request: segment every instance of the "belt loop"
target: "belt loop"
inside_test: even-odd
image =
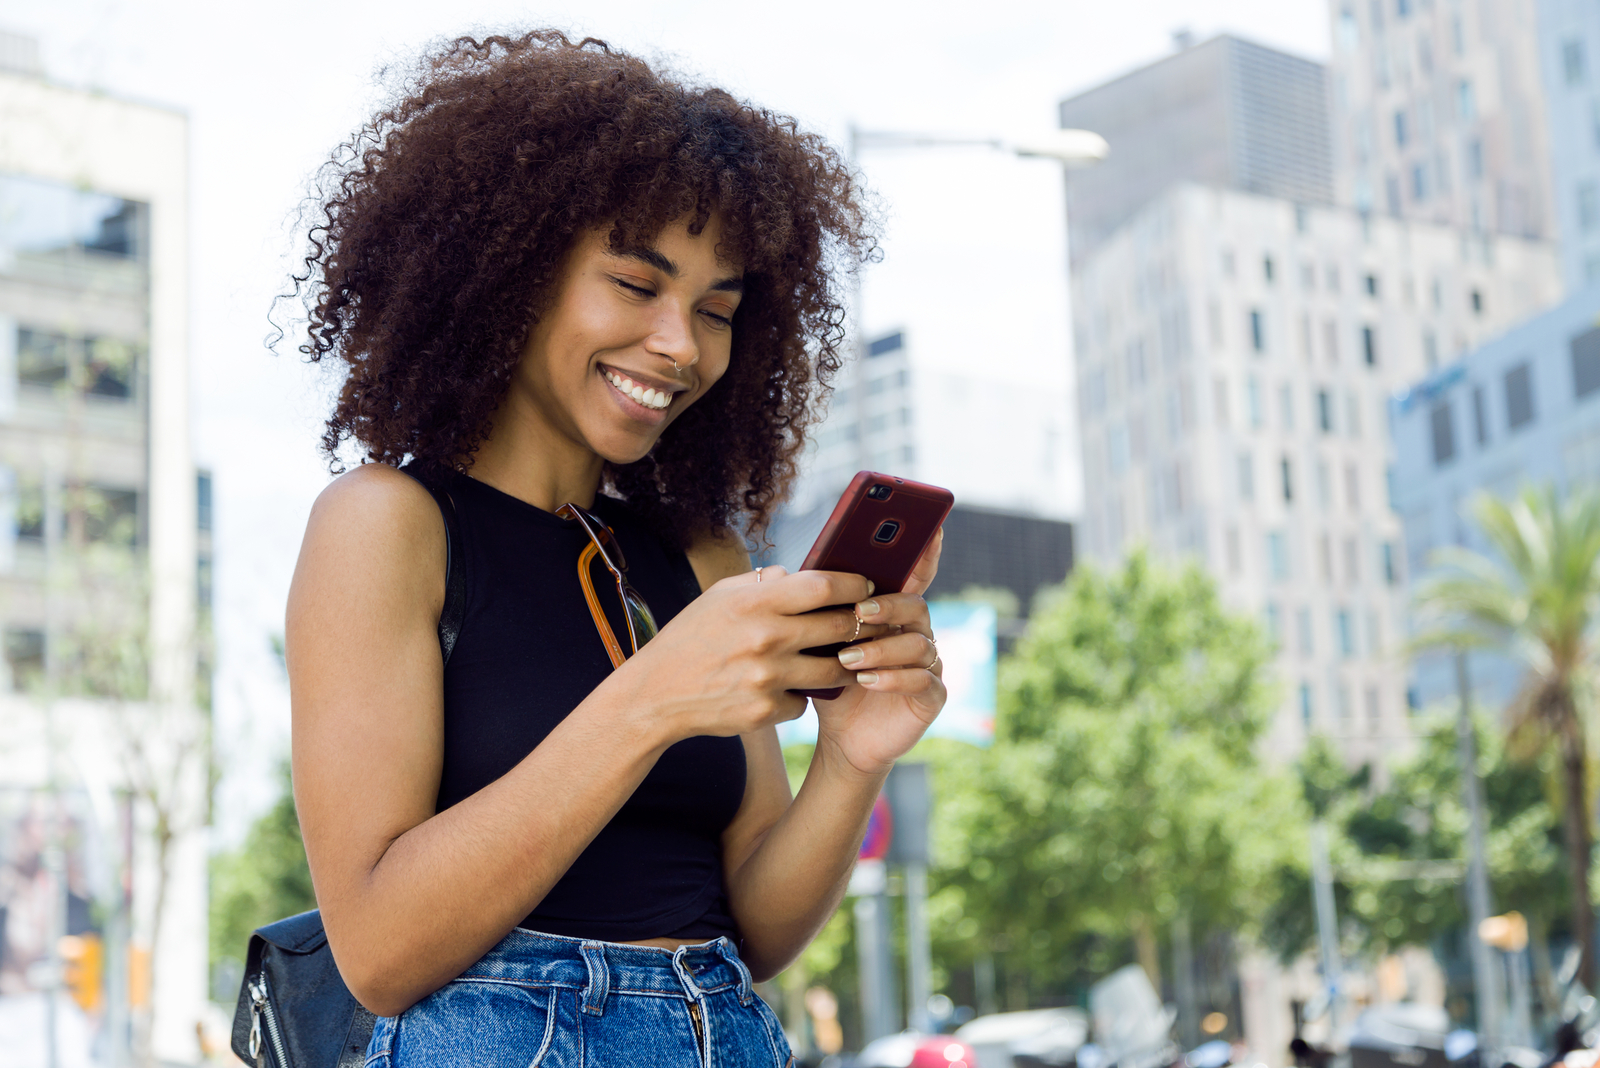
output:
[[[580,950],[587,969],[587,981],[583,995],[582,1012],[597,1016],[603,1015],[605,1002],[609,992],[609,970],[605,957],[603,944],[597,941],[586,940],[581,943]]]
[[[703,999],[704,993],[695,980],[686,962],[688,946],[680,946],[673,952],[672,961],[673,968],[680,982],[683,986],[691,1001],[699,1001]]]
[[[719,950],[724,959],[735,968],[739,976],[739,1001],[742,1006],[748,1006],[754,1001],[753,984],[753,976],[739,956],[733,942],[724,935],[718,941]]]

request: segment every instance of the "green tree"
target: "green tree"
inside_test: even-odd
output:
[[[1552,750],[1558,757],[1573,939],[1582,948],[1581,979],[1592,988],[1594,924],[1589,879],[1593,837],[1588,766],[1596,655],[1593,633],[1600,601],[1600,495],[1581,490],[1561,499],[1552,487],[1528,488],[1509,504],[1483,494],[1472,503],[1471,514],[1492,549],[1492,556],[1453,546],[1436,552],[1436,569],[1422,580],[1416,600],[1426,624],[1415,644],[1418,648],[1489,649],[1518,657],[1525,669],[1524,681],[1507,713],[1512,751],[1529,759]]]
[[[242,847],[214,856],[211,863],[210,954],[213,967],[226,960],[242,966],[251,932],[264,924],[317,907],[297,819],[287,765],[281,771],[282,792],[273,806],[254,822]]]
[[[1464,928],[1467,922],[1461,879],[1467,827],[1454,714],[1443,714],[1422,721],[1417,752],[1391,767],[1388,786],[1376,790],[1368,767],[1349,770],[1327,738],[1313,737],[1298,765],[1307,802],[1331,830],[1330,854],[1335,868],[1335,895],[1343,931],[1358,931],[1359,950],[1382,952],[1407,944],[1429,944]],[[1567,890],[1558,816],[1545,791],[1546,774],[1539,765],[1509,758],[1503,737],[1484,716],[1474,725],[1489,826],[1486,846],[1494,901],[1527,915],[1537,941],[1566,912]],[[1307,905],[1312,890],[1304,872],[1286,870],[1280,898],[1266,920],[1267,942],[1287,961],[1313,945],[1315,932]]]
[[[1279,869],[1305,856],[1305,810],[1290,780],[1261,767],[1255,752],[1275,702],[1266,674],[1272,651],[1254,623],[1224,610],[1209,578],[1193,565],[1177,570],[1154,565],[1141,552],[1111,573],[1083,565],[1055,595],[1040,602],[1025,638],[1002,665],[996,741],[988,752],[938,766],[939,840],[935,919],[957,939],[966,934],[968,958],[999,946],[1009,968],[1056,969],[1075,948],[1132,943],[1140,962],[1159,979],[1159,943],[1182,918],[1199,937],[1215,931],[1249,931],[1270,900]]]

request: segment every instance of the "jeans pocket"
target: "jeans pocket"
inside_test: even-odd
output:
[[[558,988],[474,979],[457,979],[411,1008],[395,1021],[388,1066],[398,1068],[539,1068],[550,1049],[555,1032]]]
[[[766,1030],[774,1059],[773,1063],[776,1068],[788,1068],[796,1061],[778,1016],[763,998],[755,996],[752,1007],[760,1018]]]

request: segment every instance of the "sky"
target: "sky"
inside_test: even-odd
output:
[[[597,38],[779,112],[843,145],[850,127],[1021,139],[1054,126],[1058,100],[1170,53],[1172,32],[1187,28],[1200,39],[1225,31],[1316,59],[1329,52],[1324,0],[1092,0],[884,3],[873,0],[813,0],[793,5],[667,0],[651,5],[533,4],[500,0],[225,3],[172,0],[0,0],[0,29],[38,38],[47,78],[182,110],[190,119],[193,412],[196,457],[214,477],[217,743],[225,774],[217,802],[217,845],[235,843],[278,788],[274,770],[287,752],[289,696],[273,646],[306,514],[330,476],[316,445],[330,380],[296,358],[291,340],[268,353],[269,311],[292,266],[298,217],[316,167],[370,113],[421,48],[457,34],[549,26]],[[884,221],[884,259],[863,280],[862,314],[869,333],[905,328],[927,362],[951,372],[1069,389],[1071,364],[1062,177],[1057,167],[981,148],[864,152],[859,162]],[[1078,504],[1075,480],[1056,509],[1070,516]]]

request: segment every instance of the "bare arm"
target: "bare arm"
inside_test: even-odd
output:
[[[900,731],[871,759],[824,731],[798,796],[793,798],[774,726],[744,735],[747,770],[746,792],[741,808],[723,837],[724,864],[731,906],[741,934],[741,955],[759,982],[775,975],[795,959],[832,915],[842,898],[874,804],[894,759],[912,745],[943,704],[943,686],[922,660],[909,670],[880,672],[878,702],[902,692],[932,701],[923,718],[901,716]],[[886,614],[904,622],[889,641],[864,651],[871,667],[912,663],[926,654],[925,625],[920,632],[910,630],[919,611],[924,625],[927,611],[918,594],[933,580],[940,542],[936,541],[919,566],[909,594],[878,599]],[[703,585],[750,567],[742,552],[707,544],[689,554]],[[843,713],[870,717],[875,709],[859,707],[871,694],[853,685],[839,701],[818,704],[834,720],[832,704],[844,705]],[[769,572],[775,579],[786,574],[780,567]]]
[[[698,600],[594,691],[511,772],[445,812],[433,812],[442,766],[442,667],[435,630],[444,592],[443,524],[431,496],[405,475],[373,464],[346,475],[325,491],[313,511],[290,596],[287,624],[296,798],[319,905],[341,973],[357,998],[376,1013],[394,1015],[456,976],[531,912],[674,741],[699,734],[743,735],[799,713],[799,702],[786,688],[837,685],[849,677],[835,662],[800,656],[798,649],[840,639],[849,632],[843,613],[801,614],[863,595],[859,577],[816,575],[782,590],[732,578]]]

